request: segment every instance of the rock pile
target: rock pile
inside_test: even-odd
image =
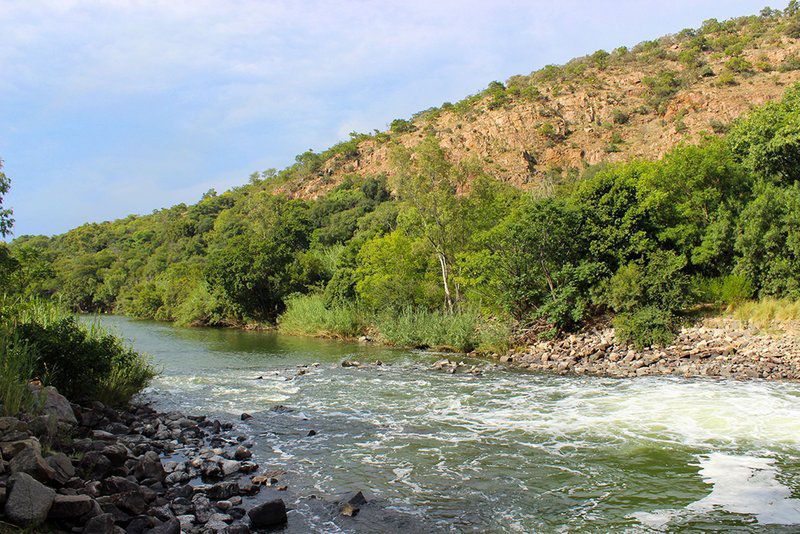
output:
[[[564,339],[535,343],[522,350],[501,357],[501,361],[533,370],[569,374],[584,374],[620,377],[659,375],[674,375],[686,377],[715,377],[744,379],[755,378],[800,380],[800,339],[793,335],[757,335],[734,324],[721,324],[714,326],[684,327],[672,344],[665,348],[651,347],[639,350],[616,341],[613,328],[608,328],[572,335]]]
[[[259,467],[251,460],[250,442],[243,436],[230,436],[231,424],[212,421],[203,416],[185,416],[179,413],[158,413],[145,405],[117,411],[97,402],[87,406],[72,405],[52,388],[45,388],[41,393],[43,408],[40,416],[0,417],[0,508],[6,521],[23,528],[39,528],[95,534],[128,532],[138,534],[176,534],[182,531],[244,534],[253,528],[281,525],[287,521],[286,508],[281,499],[271,500],[246,511],[242,500],[259,492],[262,485],[278,481],[273,477],[251,476]]]

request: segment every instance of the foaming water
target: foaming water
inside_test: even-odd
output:
[[[537,375],[498,369],[481,376],[440,374],[428,369],[437,356],[266,334],[177,328],[113,317],[103,318],[164,366],[164,374],[154,383],[152,396],[163,407],[235,417],[245,411],[254,415],[242,428],[256,436],[256,457],[265,468],[288,463],[291,486],[299,491],[330,496],[360,489],[395,509],[429,518],[446,531],[552,532],[582,530],[612,532],[719,530],[760,531],[778,526],[800,526],[800,503],[794,496],[800,481],[800,386],[793,383],[740,382],[647,378],[633,380]],[[388,365],[345,369],[338,364],[346,357],[370,363],[380,359]],[[291,412],[269,410],[278,403],[293,408]],[[297,377],[297,365],[309,365],[307,373]]]

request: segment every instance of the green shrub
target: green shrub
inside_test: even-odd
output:
[[[413,123],[407,120],[403,119],[396,119],[391,122],[390,127],[391,132],[399,134],[412,132],[416,130],[416,128]]]
[[[754,293],[754,288],[750,280],[744,276],[733,274],[720,277],[704,280],[699,285],[698,292],[701,299],[706,302],[722,306],[733,307],[751,298]]]
[[[672,314],[653,306],[647,306],[634,312],[618,314],[614,319],[615,335],[621,341],[632,344],[639,349],[651,346],[665,346],[670,344],[675,337],[676,325]]]
[[[671,251],[656,251],[644,262],[632,262],[620,268],[611,279],[606,294],[607,302],[616,313],[629,313],[647,306],[653,306],[670,313],[680,310],[690,302],[689,279],[683,270],[687,263],[686,258]]]
[[[118,405],[126,403],[136,393],[145,387],[157,373],[145,358],[123,343],[120,338],[109,333],[96,324],[88,325],[79,322],[75,316],[50,303],[38,301],[3,302],[0,312],[0,323],[15,330],[16,339],[12,345],[16,351],[28,349],[36,356],[31,376],[37,378],[47,385],[52,385],[71,400],[97,399],[107,403]]]
[[[612,119],[615,124],[625,124],[629,122],[630,117],[629,113],[621,109],[616,109],[612,111]]]

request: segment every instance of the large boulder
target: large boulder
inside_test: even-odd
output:
[[[251,526],[256,529],[261,528],[266,528],[284,525],[287,521],[286,507],[282,499],[277,499],[269,501],[256,506],[248,511]]]
[[[56,494],[54,490],[45,486],[25,472],[19,472],[12,475],[8,480],[10,491],[5,506],[5,515],[12,523],[24,527],[33,527],[39,525],[46,519],[54,500]]]
[[[29,387],[34,395],[40,397],[42,404],[41,410],[43,414],[54,417],[59,422],[76,425],[77,421],[70,402],[53,387],[49,386],[42,389],[40,385],[30,384]]]
[[[160,459],[159,454],[153,451],[149,451],[144,454],[134,468],[134,474],[138,480],[151,479],[162,481],[166,478],[166,473]]]

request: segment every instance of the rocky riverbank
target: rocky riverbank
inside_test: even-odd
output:
[[[557,340],[537,342],[499,357],[500,361],[530,370],[566,374],[624,377],[671,375],[686,377],[715,377],[741,379],[800,380],[800,337],[792,330],[769,333],[755,331],[736,321],[717,320],[694,326],[684,327],[670,346],[639,349],[617,342],[612,327],[598,328]]]
[[[177,413],[159,413],[147,405],[133,406],[125,410],[114,409],[97,402],[84,406],[72,404],[52,388],[44,388],[39,395],[43,407],[34,415],[0,418],[0,507],[3,521],[16,527],[38,531],[66,531],[90,533],[176,534],[180,532],[245,534],[253,530],[280,528],[288,523],[287,506],[280,495],[288,492],[280,470],[261,470],[251,457],[252,442],[246,435],[237,435],[233,423]],[[360,492],[341,501],[320,503],[317,512],[330,524],[355,517],[368,502]]]

